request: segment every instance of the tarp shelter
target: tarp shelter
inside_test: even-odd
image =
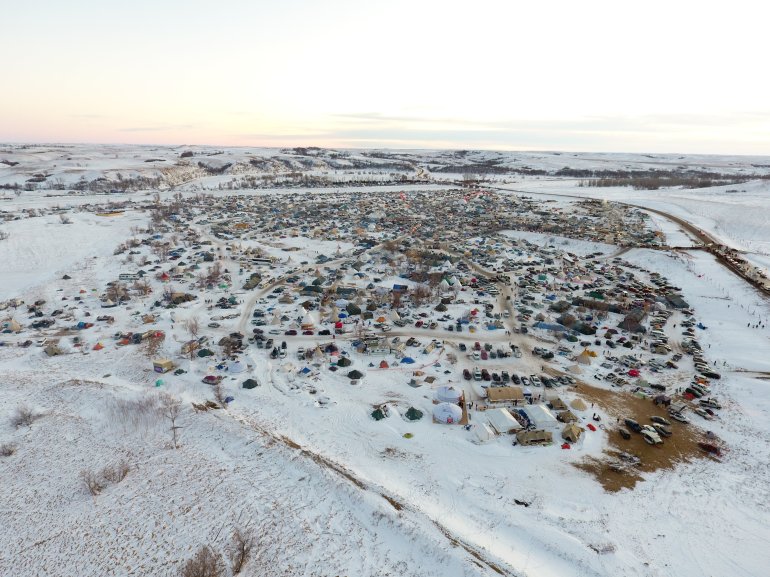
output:
[[[451,403],[438,403],[433,410],[433,417],[435,422],[446,424],[458,424],[462,417],[462,411],[458,405]]]
[[[259,384],[256,380],[250,378],[243,382],[243,388],[247,389],[251,389],[255,388],[260,385]]]
[[[453,386],[444,385],[440,387],[436,390],[435,397],[437,401],[442,402],[456,403],[460,400],[462,396],[462,392]]]
[[[484,413],[493,429],[499,434],[508,434],[522,429],[522,425],[515,419],[507,409],[503,408],[496,408],[488,410]]]
[[[239,361],[234,361],[229,363],[228,368],[229,373],[238,374],[245,370],[245,366]]]
[[[166,359],[160,359],[153,362],[153,368],[154,372],[159,373],[165,373],[170,371],[174,369],[174,364],[172,360]]]
[[[562,438],[572,443],[574,443],[578,441],[584,429],[572,423],[566,425],[563,429],[561,433]]]
[[[539,429],[551,428],[557,425],[558,421],[551,411],[542,405],[527,405],[524,409],[531,422]]]
[[[413,407],[411,407],[405,412],[405,417],[407,420],[414,421],[420,420],[423,416],[423,412]]]

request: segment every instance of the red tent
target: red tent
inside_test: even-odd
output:
[[[386,360],[382,360],[379,365],[379,366],[381,369],[385,369],[389,368],[389,365]]]
[[[591,423],[586,424],[587,428],[591,430],[592,431],[596,431],[596,427]]]
[[[335,329],[339,329],[343,328],[343,323],[341,322],[336,322],[335,325]]]
[[[636,369],[631,369],[630,371],[629,369],[628,375],[632,377],[637,377],[640,375],[640,371]]]

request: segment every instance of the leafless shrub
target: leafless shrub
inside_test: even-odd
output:
[[[237,527],[233,531],[229,554],[230,563],[232,574],[236,575],[240,573],[243,567],[250,557],[254,548],[255,542],[254,532],[250,529],[244,529]]]
[[[104,486],[99,477],[93,471],[87,470],[83,470],[80,474],[81,478],[89,492],[93,497],[100,494],[104,487]]]
[[[25,405],[19,405],[11,418],[11,424],[17,428],[23,426],[31,427],[34,421],[41,417],[32,409]]]
[[[72,224],[72,221],[70,217],[62,213],[59,214],[59,219],[62,225],[63,224]]]
[[[188,560],[183,566],[180,572],[180,577],[222,577],[225,573],[225,566],[221,555],[214,553],[209,546],[202,546],[193,558]]]
[[[10,233],[6,231],[2,230],[0,230],[0,241],[5,240],[6,240],[10,237]]]
[[[5,443],[0,446],[0,457],[7,457],[11,456],[15,453],[17,449],[16,445],[9,443]]]
[[[122,459],[114,465],[105,467],[101,472],[101,476],[103,479],[112,483],[118,483],[125,479],[125,478],[131,469],[130,464],[124,459]]]

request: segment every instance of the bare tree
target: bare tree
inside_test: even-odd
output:
[[[164,262],[168,260],[170,249],[168,243],[157,242],[152,245],[151,251],[160,261]]]
[[[244,529],[236,527],[233,532],[229,555],[231,570],[233,575],[238,575],[252,554],[254,548],[255,542],[254,532],[248,528]]]
[[[184,324],[185,328],[191,337],[193,339],[197,339],[200,329],[200,324],[199,320],[197,316],[194,316],[187,319]]]
[[[6,231],[0,229],[0,241],[5,240],[6,240],[10,237],[10,233],[9,233]]]
[[[0,446],[0,457],[7,457],[11,456],[15,453],[17,449],[16,445],[9,443],[5,443]]]
[[[210,547],[204,545],[198,551],[194,557],[185,563],[180,572],[180,577],[222,577],[225,573],[225,566],[221,555],[213,552]]]
[[[143,351],[146,358],[150,360],[156,359],[159,353],[164,340],[163,336],[154,336],[154,335],[149,338],[143,340]]]
[[[170,429],[172,433],[173,448],[178,449],[178,429],[182,427],[176,425],[176,422],[181,412],[181,400],[166,393],[160,397],[160,410],[164,417],[170,421]]]

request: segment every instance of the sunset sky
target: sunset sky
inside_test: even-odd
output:
[[[767,39],[767,4],[753,1],[582,2],[553,0],[548,2],[421,0],[360,0],[84,1],[2,0],[2,87],[0,91],[0,142],[82,142],[357,147],[462,148],[770,154],[770,82]]]

